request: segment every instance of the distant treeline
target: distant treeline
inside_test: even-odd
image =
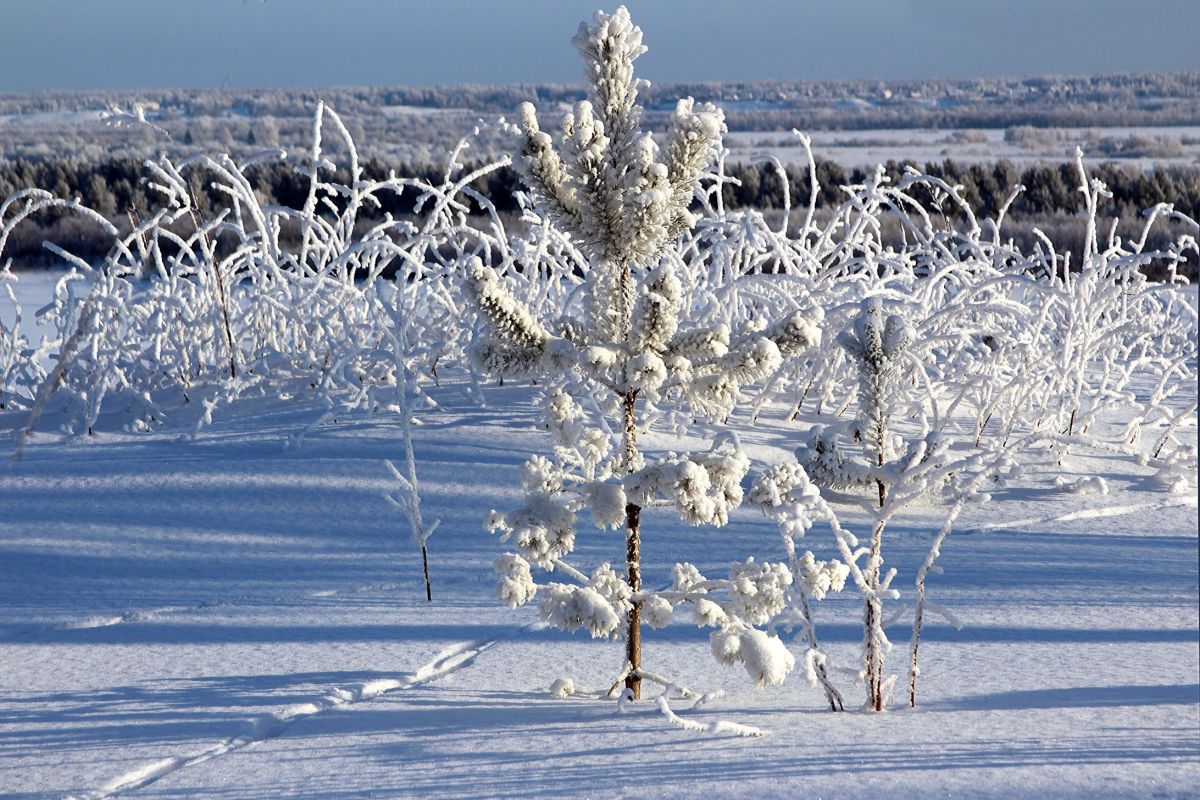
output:
[[[890,161],[883,168],[895,183],[909,166],[962,188],[962,194],[979,218],[994,217],[1019,184],[1025,187],[1009,209],[1005,229],[1022,245],[1033,246],[1035,225],[1049,234],[1056,244],[1080,251],[1084,226],[1076,217],[1084,205],[1075,164],[1018,166],[1006,161],[985,164],[965,164],[949,160],[921,165]],[[61,197],[78,199],[126,229],[132,216],[144,215],[162,202],[144,182],[145,168],[138,159],[123,158],[94,163],[43,160],[0,163],[0,199],[24,187],[42,187]],[[1120,217],[1124,237],[1132,236],[1142,210],[1166,202],[1193,219],[1200,219],[1200,167],[1168,167],[1146,172],[1112,163],[1088,166],[1089,177],[1102,180],[1113,197],[1102,200],[1101,218]],[[49,258],[40,243],[48,239],[93,262],[104,257],[111,243],[94,224],[68,214],[43,215],[22,224],[0,257],[27,266]],[[758,208],[769,214],[784,208],[784,184],[776,170],[768,165],[733,164],[726,169],[735,182],[724,185],[723,200],[729,208]],[[290,162],[259,163],[247,171],[263,202],[297,208],[305,204],[308,180]],[[822,160],[817,162],[818,210],[831,208],[847,199],[842,187],[866,181],[869,171]],[[521,185],[512,167],[492,172],[474,186],[512,222],[519,210],[515,194]],[[386,163],[374,159],[364,164],[366,176],[381,179],[392,173],[439,183],[443,168],[424,164]],[[810,179],[808,167],[792,164],[784,168],[793,210],[808,206]],[[381,196],[382,205],[370,212],[373,218],[412,216],[417,193]],[[224,198],[198,173],[193,187],[202,212],[221,204]],[[942,203],[947,224],[962,224],[959,215],[949,202]],[[1175,234],[1163,225],[1149,243],[1171,241]],[[933,208],[930,196],[918,197],[927,208]],[[348,173],[334,177],[336,181],[349,181]],[[1195,275],[1195,259],[1186,270]]]
[[[955,79],[943,78],[907,78],[844,80],[778,80],[702,82],[665,82],[651,85],[642,92],[651,116],[668,112],[678,97],[689,96],[723,106],[731,130],[914,128],[1008,127],[1014,125],[1088,127],[1194,125],[1200,118],[1200,70],[1177,72]],[[0,115],[76,111],[151,102],[151,117],[169,128],[171,120],[232,115],[248,118],[310,116],[317,101],[322,99],[348,118],[366,119],[390,107],[468,110],[477,114],[513,114],[522,101],[534,101],[543,109],[576,102],[585,96],[583,84],[526,83],[506,85],[465,84],[426,86],[224,89],[159,89],[136,91],[47,92],[32,94],[0,94]]]
[[[1007,212],[1014,217],[1071,214],[1082,210],[1083,198],[1078,189],[1080,180],[1075,163],[1019,165],[1006,161],[967,164],[950,160],[922,164],[888,161],[883,168],[894,185],[910,166],[952,186],[961,185],[962,195],[978,217],[994,217],[1019,185],[1024,187]],[[1195,219],[1200,211],[1200,167],[1167,167],[1147,172],[1109,162],[1087,167],[1089,177],[1104,182],[1113,197],[1105,200],[1101,212],[1107,216],[1131,217],[1158,203],[1173,203],[1175,209]],[[783,186],[774,168],[766,165],[736,167],[732,173],[742,185],[724,187],[726,204],[777,209],[783,205]],[[861,183],[868,177],[867,169],[846,167],[830,161],[817,161],[818,207],[840,203],[847,198],[841,187]],[[808,167],[786,166],[792,205],[807,204],[810,193]]]

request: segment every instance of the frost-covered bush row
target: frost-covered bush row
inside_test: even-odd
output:
[[[325,406],[393,407],[397,370],[408,368],[433,377],[441,364],[461,362],[462,325],[468,323],[460,302],[458,273],[466,257],[513,259],[497,221],[473,227],[467,223],[468,204],[487,212],[491,205],[468,188],[472,180],[503,161],[464,175],[453,153],[442,183],[437,185],[396,176],[377,181],[363,177],[351,138],[336,113],[319,106],[314,119],[312,151],[297,167],[307,179],[308,197],[302,209],[263,205],[244,173],[250,162],[235,163],[229,156],[198,156],[176,164],[164,157],[147,163],[147,181],[163,203],[122,238],[104,218],[72,201],[33,188],[11,196],[0,205],[0,253],[11,231],[30,215],[48,211],[77,213],[110,231],[115,243],[102,265],[87,264],[47,242],[73,269],[56,284],[53,302],[37,314],[57,334],[38,346],[17,328],[3,330],[3,397],[6,405],[41,410],[52,405],[65,412],[75,433],[90,431],[103,409],[120,410],[133,430],[203,427],[218,406],[246,393],[316,395]],[[390,219],[364,228],[357,215],[385,192],[417,195],[420,216],[412,220]],[[227,204],[206,219],[195,207],[193,185],[207,181],[227,197]],[[337,184],[322,142],[331,127],[351,181]],[[41,367],[46,359],[54,364],[48,376]],[[284,158],[278,150],[258,158]]]
[[[904,358],[913,368],[909,386],[898,386],[893,402],[927,415],[936,430],[970,433],[978,445],[985,436],[1004,441],[1033,430],[1085,431],[1109,410],[1132,412],[1129,439],[1137,441],[1141,426],[1152,420],[1157,427],[1171,418],[1164,400],[1182,395],[1194,381],[1196,309],[1174,283],[1152,283],[1141,272],[1150,263],[1165,265],[1169,275],[1196,245],[1197,223],[1161,205],[1149,210],[1144,228],[1127,239],[1112,225],[1102,237],[1098,203],[1104,187],[1088,179],[1078,158],[1080,189],[1088,198],[1088,243],[1082,265],[1074,265],[1047,240],[1032,253],[1021,253],[1003,237],[1003,218],[978,220],[955,188],[931,177],[911,173],[897,186],[889,186],[881,170],[867,184],[844,187],[849,197],[827,225],[817,228],[809,222],[794,234],[772,234],[756,219],[755,232],[771,245],[759,249],[771,273],[784,272],[788,277],[737,275],[735,285],[807,294],[826,312],[828,329],[849,329],[863,298],[870,297],[913,330]],[[806,401],[815,412],[842,413],[853,397],[858,378],[851,353],[829,336],[819,349],[773,378],[759,402],[790,398],[796,411]],[[1166,251],[1145,251],[1149,227],[1167,215],[1182,220],[1191,231]],[[883,245],[881,231],[887,219],[897,219],[909,243],[899,250]],[[965,220],[966,234],[945,223],[951,214]],[[754,296],[751,307],[761,307],[766,298]],[[1138,396],[1134,387],[1158,386]]]
[[[234,393],[298,389],[312,383],[329,401],[370,408],[394,384],[395,350],[401,321],[417,389],[445,369],[473,370],[464,355],[476,333],[462,290],[475,256],[539,319],[586,318],[588,255],[541,205],[529,203],[522,235],[511,235],[457,167],[455,152],[439,186],[401,177],[369,182],[358,172],[353,143],[335,113],[324,108],[315,116],[313,149],[298,166],[309,182],[308,201],[301,210],[261,205],[240,164],[223,155],[147,162],[147,180],[164,202],[123,238],[103,218],[74,202],[35,188],[16,193],[0,203],[0,247],[23,219],[51,208],[80,215],[113,234],[114,250],[102,265],[85,264],[47,243],[73,269],[57,285],[53,304],[37,312],[58,334],[45,342],[29,340],[30,308],[16,327],[0,329],[0,401],[8,408],[32,407],[39,392],[51,390],[80,434],[92,427],[102,408],[118,409],[134,429],[193,428]],[[977,221],[952,186],[914,173],[897,188],[877,181],[845,188],[847,200],[823,227],[808,221],[797,230],[770,227],[759,211],[729,211],[720,206],[720,160],[715,171],[701,177],[693,226],[678,232],[649,267],[672,271],[680,308],[722,348],[726,331],[747,330],[801,311],[822,310],[827,330],[846,331],[867,296],[914,329],[906,355],[913,373],[893,401],[908,411],[925,413],[936,430],[1004,441],[1034,430],[1086,431],[1108,411],[1125,411],[1127,440],[1155,450],[1158,437],[1180,416],[1173,403],[1194,384],[1196,308],[1174,284],[1147,282],[1140,269],[1151,262],[1173,266],[1198,246],[1190,234],[1166,251],[1143,251],[1146,232],[1171,207],[1149,209],[1145,229],[1128,239],[1104,225],[1095,205],[1104,188],[1079,177],[1090,200],[1088,252],[1081,269],[1049,242],[1025,255],[1003,239],[1003,219]],[[840,416],[854,401],[858,379],[850,355],[830,336],[800,357],[772,366],[765,378],[748,387],[755,415],[801,411]],[[421,217],[362,227],[356,212],[384,192],[408,192],[424,197]],[[731,406],[730,398],[710,395],[688,413],[648,401],[649,414],[682,428],[698,413]],[[203,219],[192,203],[192,184],[213,182],[229,197],[227,206]],[[333,163],[322,147],[323,132],[332,124],[352,177],[350,184],[332,183]],[[886,219],[898,218],[911,243],[900,251],[883,245],[881,230]],[[64,353],[72,357],[52,387],[44,370]],[[970,221],[966,235],[938,222],[953,213]],[[303,230],[301,246],[288,246],[284,230]]]
[[[106,411],[135,431],[164,429],[196,436],[221,408],[244,396],[301,398],[315,407],[311,429],[342,408],[398,412],[406,439],[413,398],[441,379],[464,381],[480,401],[486,378],[537,379],[551,449],[525,462],[521,506],[491,515],[489,525],[513,549],[498,560],[500,600],[515,606],[536,600],[545,621],[626,642],[625,688],[636,698],[642,678],[670,683],[640,664],[640,624],[664,625],[684,607],[695,624],[712,627],[711,650],[720,662],[743,665],[756,685],[779,682],[795,662],[773,629],[790,624],[805,640],[804,673],[841,709],[812,620],[810,605],[849,580],[865,598],[862,674],[869,707],[881,709],[886,701],[884,603],[896,595],[883,555],[886,524],[917,497],[943,493],[953,508],[918,578],[909,696],[914,699],[921,614],[930,607],[923,582],[962,504],[1008,474],[1028,444],[1105,447],[1153,461],[1166,488],[1186,491],[1196,457],[1173,433],[1196,412],[1196,307],[1174,282],[1150,283],[1142,271],[1154,263],[1169,273],[1196,247],[1197,224],[1162,204],[1148,211],[1144,229],[1127,238],[1101,218],[1102,187],[1078,167],[1089,233],[1080,265],[1048,241],[1025,254],[1004,237],[1004,215],[978,220],[956,186],[913,172],[893,186],[880,169],[863,184],[843,187],[845,201],[824,224],[815,220],[815,183],[800,227],[774,226],[758,210],[730,211],[721,204],[723,117],[718,109],[680,100],[665,135],[644,133],[633,62],[645,49],[624,8],[582,26],[576,39],[593,91],[550,134],[531,105],[499,128],[513,135],[524,182],[522,231],[511,232],[471,182],[508,160],[465,173],[454,150],[440,184],[397,176],[371,181],[360,171],[354,143],[336,113],[318,106],[309,154],[295,162],[309,189],[302,209],[263,205],[241,164],[224,155],[147,162],[147,180],[162,202],[125,236],[80,203],[29,188],[0,203],[0,248],[23,219],[45,211],[75,213],[110,232],[115,244],[103,264],[87,264],[47,242],[71,266],[38,316],[55,333],[41,342],[30,340],[28,311],[0,330],[0,404],[24,414],[19,449],[50,409],[74,433],[92,432]],[[744,499],[779,522],[786,561],[739,560],[719,579],[678,563],[669,589],[642,588],[639,550],[644,510],[662,506],[692,525],[724,526]],[[747,479],[751,465],[734,431],[769,416],[794,423],[797,458]],[[584,511],[597,528],[623,528],[625,565],[578,568],[570,563]],[[861,546],[821,496],[821,488],[860,492],[873,520],[870,542]],[[417,195],[417,217],[364,224],[358,214],[387,192]],[[431,529],[422,522],[411,449],[396,497],[423,549]],[[643,433],[691,431],[709,443],[696,452],[646,452]],[[829,522],[837,557],[822,561],[798,543],[817,519]],[[1193,230],[1165,250],[1146,251],[1149,229],[1166,216]],[[227,196],[225,207],[203,217],[192,200],[199,180]],[[900,248],[884,245],[883,226],[898,224],[905,237]],[[341,160],[346,182],[335,181],[334,151]]]

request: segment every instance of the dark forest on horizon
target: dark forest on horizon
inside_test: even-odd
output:
[[[1081,253],[1086,225],[1079,216],[1084,207],[1075,163],[1019,165],[1004,161],[988,164],[945,161],[922,164],[890,161],[883,167],[893,184],[910,167],[963,188],[961,193],[978,219],[995,218],[1018,186],[1024,186],[1007,211],[1002,234],[1027,250],[1037,242],[1036,228],[1073,253]],[[139,159],[120,158],[94,163],[77,160],[21,160],[0,164],[0,198],[29,186],[42,187],[60,197],[76,198],[127,231],[133,218],[144,217],[160,204],[158,196],[145,181],[146,168]],[[1194,219],[1200,218],[1200,167],[1162,167],[1149,172],[1112,162],[1088,166],[1089,177],[1102,181],[1113,196],[1102,201],[1099,217],[1107,222],[1119,217],[1122,237],[1140,236],[1143,211],[1161,203],[1171,203],[1175,210]],[[93,263],[102,260],[113,242],[95,223],[62,210],[33,217],[16,228],[2,257],[21,269],[57,263],[57,258],[41,246],[46,239]],[[778,218],[785,206],[784,185],[777,170],[770,165],[726,164],[726,176],[735,180],[724,185],[721,198],[728,209],[756,209]],[[301,208],[307,195],[307,175],[291,160],[281,160],[249,166],[246,173],[263,203]],[[848,199],[844,187],[864,183],[870,171],[817,159],[818,217]],[[520,225],[517,193],[521,187],[514,169],[506,166],[478,180],[473,187],[490,200],[508,225]],[[373,159],[363,162],[365,178],[384,179],[391,173],[432,183],[441,182],[445,168],[422,163],[388,163]],[[810,200],[810,178],[808,165],[785,165],[792,216],[801,217]],[[386,194],[381,205],[363,214],[364,223],[381,220],[388,214],[400,219],[415,214],[416,190],[397,195]],[[193,185],[201,214],[223,200],[200,172],[192,171]],[[1147,241],[1150,249],[1165,245],[1176,236],[1175,224],[1160,219]],[[965,224],[961,212],[949,200],[940,204],[944,215],[938,223],[950,228]],[[1181,271],[1194,281],[1197,273],[1194,253]],[[350,176],[344,167],[330,177],[335,182],[349,182]]]

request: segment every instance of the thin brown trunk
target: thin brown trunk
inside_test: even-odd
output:
[[[641,679],[639,671],[641,666],[640,601],[634,601],[628,614],[627,635],[627,660],[631,669],[624,683],[632,694],[633,700],[641,699]],[[634,594],[641,591],[639,526],[640,522],[640,507],[629,503],[626,507],[627,521],[627,556],[628,582]]]
[[[627,617],[627,659],[630,671],[625,681],[626,688],[632,693],[633,700],[640,699],[641,681],[639,671],[641,666],[640,601],[634,601]],[[627,578],[630,588],[636,595],[641,589],[640,558],[640,506],[631,503],[626,505],[626,544]],[[624,453],[626,470],[632,472],[636,464],[636,391],[628,391],[624,397]]]
[[[878,624],[878,616],[881,612],[876,601],[872,598],[867,598],[865,609],[865,620],[866,636],[868,640],[866,663],[868,704],[876,711],[882,711],[882,700],[880,688],[879,647],[875,631]]]

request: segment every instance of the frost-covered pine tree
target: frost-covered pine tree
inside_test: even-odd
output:
[[[490,523],[521,551],[501,558],[500,599],[513,604],[528,602],[538,590],[529,566],[567,572],[581,585],[550,584],[541,595],[542,617],[563,628],[587,627],[593,636],[626,635],[626,688],[637,699],[641,686],[641,623],[665,625],[675,604],[696,602],[696,620],[719,628],[712,638],[713,652],[722,661],[743,663],[759,683],[780,681],[792,664],[782,642],[753,626],[765,622],[773,594],[760,586],[791,583],[787,565],[735,564],[729,581],[708,581],[686,565],[677,566],[677,583],[669,592],[646,592],[641,585],[641,510],[650,505],[670,505],[690,524],[723,525],[742,498],[740,483],[749,466],[735,439],[724,440],[704,454],[667,454],[647,464],[637,444],[646,402],[686,407],[696,416],[721,421],[733,410],[741,387],[771,374],[786,359],[819,340],[819,312],[796,312],[760,328],[733,331],[726,325],[689,328],[681,283],[662,253],[695,221],[689,208],[702,173],[720,147],[724,115],[712,105],[679,100],[662,147],[640,125],[639,91],[645,84],[633,75],[633,61],[646,51],[641,34],[624,7],[582,25],[573,41],[584,62],[590,96],[564,117],[558,141],[542,129],[532,104],[521,107],[521,173],[539,210],[588,256],[583,308],[568,307],[557,321],[538,320],[480,260],[473,261],[466,284],[484,323],[471,351],[479,370],[498,376],[547,376],[555,388],[545,396],[545,421],[556,438],[555,459],[536,457],[525,466],[526,505],[514,512],[493,515]],[[624,527],[626,537],[624,576],[604,565],[588,576],[562,561],[574,546],[575,512],[587,508],[598,527]],[[602,411],[591,426],[584,406]],[[722,606],[707,595],[729,594]]]

